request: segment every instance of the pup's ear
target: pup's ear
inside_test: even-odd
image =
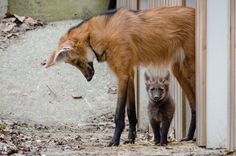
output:
[[[63,62],[65,62],[69,60],[69,55],[68,53],[73,50],[73,42],[71,41],[67,41],[60,46],[61,47],[56,48],[47,60],[45,67],[47,68],[53,65],[57,62],[65,61]]]
[[[170,79],[170,72],[168,71],[166,76],[165,77],[165,81],[169,81]]]
[[[145,84],[147,89],[149,88],[150,84],[150,78],[147,72],[144,73],[145,80]]]
[[[169,85],[170,81],[170,72],[168,70],[166,77],[165,75],[164,81],[163,81],[165,85]]]
[[[144,75],[146,83],[150,80],[150,78],[147,72],[145,72]]]

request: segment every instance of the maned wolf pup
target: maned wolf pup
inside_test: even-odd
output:
[[[169,90],[169,81],[170,75],[169,71],[165,77],[161,76],[158,77],[146,72],[145,75],[146,84],[146,88],[149,99],[148,112],[150,123],[152,127],[154,135],[154,141],[156,145],[159,145],[163,146],[167,145],[167,138],[169,127],[171,123],[174,114],[175,108],[175,104],[170,95]]]
[[[52,66],[60,61],[63,61],[72,65],[79,69],[87,80],[91,81],[95,73],[93,65],[94,58],[99,62],[106,62],[117,78],[117,84],[118,88],[115,121],[115,131],[109,146],[117,146],[120,142],[120,137],[125,125],[125,115],[126,107],[129,120],[129,131],[127,143],[134,143],[136,135],[136,125],[137,121],[135,109],[134,84],[134,69],[139,66],[167,66],[171,68],[172,72],[187,95],[192,113],[192,117],[188,135],[184,140],[189,140],[193,139],[196,119],[195,112],[196,108],[195,103],[195,11],[193,8],[179,7],[169,7],[165,8],[156,8],[139,11],[134,11],[125,9],[121,9],[92,17],[71,28],[60,40],[58,45],[47,60],[46,67]]]

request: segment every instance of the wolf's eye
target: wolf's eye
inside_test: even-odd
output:
[[[163,92],[165,90],[162,88],[158,88],[159,93],[160,92]]]
[[[80,61],[76,61],[76,63],[74,63],[78,66],[81,66],[81,62]]]

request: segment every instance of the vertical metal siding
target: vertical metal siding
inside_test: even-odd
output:
[[[137,1],[138,0],[118,0],[117,3],[117,7],[120,8],[126,8],[133,9],[137,9],[138,4]]]

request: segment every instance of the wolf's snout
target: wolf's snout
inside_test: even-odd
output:
[[[93,76],[86,76],[86,78],[88,82],[92,80]]]
[[[94,62],[89,62],[88,64],[87,71],[88,71],[86,75],[85,76],[87,80],[87,81],[91,81],[95,72],[94,70],[93,63]]]

